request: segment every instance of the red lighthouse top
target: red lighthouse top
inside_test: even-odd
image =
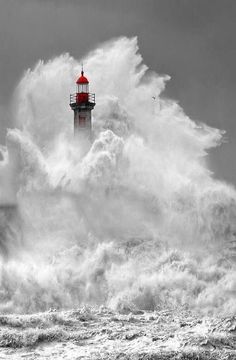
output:
[[[88,105],[93,108],[94,108],[95,104],[95,94],[93,94],[89,93],[89,82],[87,78],[84,75],[83,67],[82,66],[81,76],[77,79],[76,84],[77,86],[76,93],[71,95],[70,98],[70,104],[73,110],[75,106],[83,106],[87,104]]]
[[[88,79],[84,76],[84,72],[82,69],[81,74],[81,76],[77,79],[76,84],[79,84],[77,85],[82,84],[88,84],[89,83]]]

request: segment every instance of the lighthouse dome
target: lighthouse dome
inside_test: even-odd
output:
[[[82,71],[81,71],[81,76],[77,79],[76,84],[88,84],[89,83],[88,79],[84,76],[84,72]]]

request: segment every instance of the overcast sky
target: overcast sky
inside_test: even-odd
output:
[[[7,107],[11,94],[24,71],[33,65],[39,59],[48,59],[63,52],[68,52],[77,58],[81,57],[99,43],[121,35],[130,36],[137,35],[141,53],[146,64],[155,71],[171,75],[172,79],[168,84],[165,95],[177,100],[191,118],[225,130],[228,143],[211,153],[211,168],[215,171],[217,176],[236,184],[236,120],[235,115],[236,93],[236,39],[236,0],[72,0],[0,0],[0,100],[1,132],[0,141],[4,142],[5,130],[11,123]]]

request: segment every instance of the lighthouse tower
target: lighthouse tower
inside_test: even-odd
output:
[[[74,113],[74,132],[75,136],[79,135],[84,138],[91,139],[92,131],[91,112],[95,106],[95,94],[89,93],[89,83],[88,79],[84,76],[84,72],[82,68],[81,75],[76,82],[77,86],[77,92],[70,95],[70,106]]]

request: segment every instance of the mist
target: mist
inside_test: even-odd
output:
[[[14,93],[15,119],[18,128],[7,131],[6,146],[1,147],[0,177],[1,225],[2,240],[0,311],[21,313],[47,310],[51,308],[64,309],[89,304],[94,307],[103,305],[122,312],[140,309],[149,310],[184,307],[203,314],[235,314],[236,309],[235,300],[235,261],[232,246],[235,242],[236,193],[233,187],[214,178],[208,163],[208,151],[222,143],[225,132],[190,119],[176,101],[165,98],[162,94],[171,79],[168,75],[157,74],[146,66],[139,51],[137,38],[121,37],[100,45],[95,50],[78,60],[66,53],[47,62],[41,60],[31,69],[26,70]],[[88,151],[73,137],[72,113],[69,107],[69,94],[74,91],[76,76],[80,73],[82,60],[91,86],[91,91],[96,93],[96,106],[93,112],[93,141]],[[11,215],[7,215],[6,204],[12,206]]]

